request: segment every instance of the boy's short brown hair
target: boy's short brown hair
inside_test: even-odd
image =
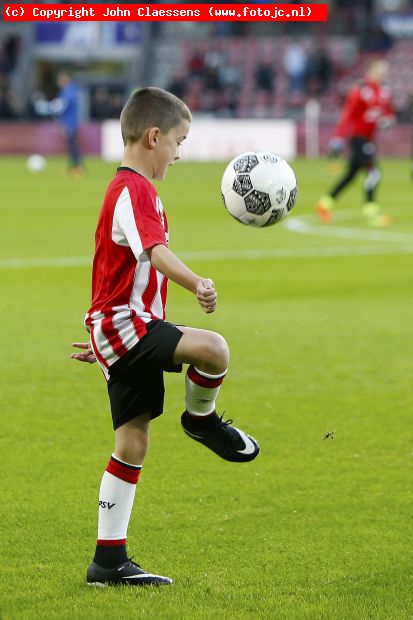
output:
[[[147,87],[136,91],[129,99],[123,109],[120,117],[121,123],[121,131],[124,144],[128,142],[133,143],[140,139],[146,129],[153,127],[159,127],[160,131],[164,134],[168,133],[172,128],[178,125],[183,120],[188,120],[190,123],[192,119],[191,113],[187,105],[180,99],[171,93],[160,88],[152,87]]]

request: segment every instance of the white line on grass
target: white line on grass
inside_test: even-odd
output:
[[[413,239],[411,244],[397,245],[390,245],[340,246],[332,246],[301,248],[288,248],[256,249],[227,251],[195,252],[179,253],[180,258],[184,260],[204,261],[227,260],[240,260],[245,259],[254,260],[269,259],[273,258],[278,259],[290,259],[306,257],[313,258],[328,256],[347,256],[370,255],[413,253]]]
[[[413,233],[407,233],[385,230],[366,230],[333,226],[311,221],[315,219],[312,214],[298,217],[290,217],[283,223],[283,227],[292,232],[309,235],[374,242],[370,245],[338,246],[299,248],[282,248],[209,251],[198,251],[177,253],[183,260],[209,262],[221,260],[233,260],[290,259],[306,257],[310,258],[342,256],[348,257],[355,256],[409,254],[413,254]],[[82,256],[20,258],[0,259],[0,269],[11,269],[45,267],[60,267],[89,266],[92,261],[92,257]],[[354,210],[334,212],[334,217],[339,221],[345,221],[354,218]]]
[[[384,245],[341,246],[298,248],[258,249],[223,251],[199,251],[178,253],[181,259],[191,261],[210,262],[224,260],[239,260],[286,259],[302,258],[343,257],[375,255],[386,255],[413,254],[413,243],[412,244]],[[59,267],[90,266],[92,262],[91,257],[81,256],[69,256],[65,257],[35,258],[16,258],[0,260],[0,269],[22,269],[44,267]]]
[[[333,238],[340,238],[356,240],[391,243],[413,243],[413,234],[387,230],[365,230],[354,228],[337,226],[310,221],[315,217],[311,215],[287,219],[283,224],[284,228],[292,232],[309,235],[322,236]],[[338,216],[337,219],[342,220],[349,219],[354,216],[350,211],[349,213],[343,212],[334,213],[334,216]]]
[[[0,269],[17,269],[22,268],[45,267],[65,267],[90,265],[92,260],[90,257],[74,256],[68,256],[64,257],[22,258],[0,259]]]
[[[289,259],[306,257],[313,258],[328,256],[347,256],[413,253],[413,239],[411,244],[397,245],[380,245],[346,246],[332,246],[301,248],[288,248],[256,249],[228,251],[194,252],[180,253],[179,256],[184,260],[204,261],[245,259],[254,260],[277,258],[278,259]]]

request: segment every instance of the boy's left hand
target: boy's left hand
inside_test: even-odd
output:
[[[210,279],[201,279],[197,286],[196,295],[199,303],[202,309],[207,313],[211,313],[215,311],[217,306],[217,294],[214,285],[213,281]]]
[[[77,343],[72,343],[72,346],[80,349],[84,349],[84,352],[80,353],[73,353],[70,357],[77,360],[82,362],[86,362],[92,364],[96,362],[96,357],[91,347],[90,343],[81,343],[75,342]]]

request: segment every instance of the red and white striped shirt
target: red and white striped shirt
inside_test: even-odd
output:
[[[162,204],[153,185],[145,178],[129,168],[121,167],[107,189],[96,230],[92,282],[92,304],[85,318],[85,324],[90,334],[92,347],[106,377],[108,368],[130,350],[147,332],[147,323],[155,319],[165,319],[165,308],[167,292],[167,278],[151,265],[146,251],[158,244],[168,245],[168,225]]]

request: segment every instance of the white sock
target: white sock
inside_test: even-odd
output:
[[[125,463],[116,457],[112,455],[102,479],[99,496],[98,544],[105,544],[105,541],[115,541],[118,545],[121,541],[126,542],[128,526],[135,496],[136,486],[141,470],[141,466],[132,465]]]
[[[212,413],[215,409],[215,402],[219,392],[222,383],[226,375],[226,371],[218,375],[212,375],[204,372],[191,365],[188,368],[185,379],[186,387],[186,409],[191,415],[200,416],[206,416]]]

